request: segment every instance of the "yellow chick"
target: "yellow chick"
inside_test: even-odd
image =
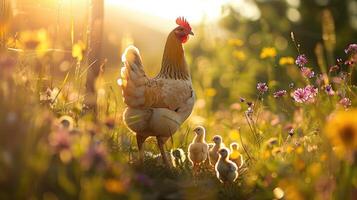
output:
[[[189,145],[188,150],[188,157],[191,162],[192,163],[194,168],[195,168],[206,160],[208,156],[208,145],[205,141],[205,131],[204,127],[200,126],[199,126],[194,129],[195,134],[196,134],[194,138],[192,143]]]
[[[231,143],[230,146],[231,153],[230,156],[230,160],[234,162],[239,167],[237,168],[241,168],[243,166],[244,162],[243,156],[240,152],[240,147],[238,143],[234,142],[235,143]]]
[[[212,147],[209,150],[209,157],[211,165],[215,166],[216,162],[217,163],[219,156],[218,152],[221,148],[225,147],[224,143],[223,142],[222,137],[218,135],[215,135],[213,138],[213,142],[214,142]]]
[[[238,169],[237,165],[233,162],[229,160],[229,150],[226,148],[221,148],[219,151],[219,157],[218,161],[215,166],[215,169],[217,177],[221,182],[226,184],[229,183],[233,183],[238,177]]]

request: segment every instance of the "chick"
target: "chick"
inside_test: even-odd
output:
[[[180,148],[175,149],[171,150],[171,160],[172,162],[174,167],[183,167],[184,163],[186,159],[185,152]]]
[[[208,155],[208,145],[205,141],[205,131],[204,127],[200,126],[198,126],[198,127],[194,129],[195,134],[196,134],[194,138],[192,143],[189,145],[188,150],[188,157],[191,162],[193,165],[194,169],[195,169],[202,163],[207,159]]]
[[[218,152],[221,148],[225,147],[225,146],[222,140],[222,137],[218,135],[217,135],[213,137],[213,143],[214,141],[213,148],[212,146],[209,150],[209,157],[211,165],[215,166],[216,162],[217,163],[219,156]]]
[[[239,168],[241,168],[243,166],[244,162],[243,156],[240,152],[240,147],[238,143],[234,142],[235,143],[231,143],[230,146],[231,153],[229,157],[230,157],[230,160],[234,162],[238,167]]]
[[[229,183],[233,183],[238,177],[238,169],[237,165],[233,162],[229,160],[229,150],[226,148],[221,148],[219,151],[219,157],[218,161],[215,166],[215,169],[217,177],[221,182],[226,184]]]

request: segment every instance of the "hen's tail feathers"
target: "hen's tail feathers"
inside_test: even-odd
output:
[[[128,46],[122,56],[123,67],[121,68],[122,88],[124,101],[128,106],[133,107],[142,107],[145,103],[145,84],[147,83],[148,79],[143,68],[141,57],[138,49],[133,46]]]

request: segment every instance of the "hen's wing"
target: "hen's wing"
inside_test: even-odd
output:
[[[161,108],[167,108],[171,110],[176,110],[183,106],[181,105],[194,96],[190,81],[183,81],[159,78],[150,79],[145,73],[139,51],[135,46],[129,46],[125,51],[122,58],[124,65],[121,70],[122,85],[124,101],[128,106],[135,108],[146,108],[150,107]]]

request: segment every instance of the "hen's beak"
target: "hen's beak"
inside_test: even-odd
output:
[[[193,36],[194,36],[194,34],[191,30],[189,34]]]

